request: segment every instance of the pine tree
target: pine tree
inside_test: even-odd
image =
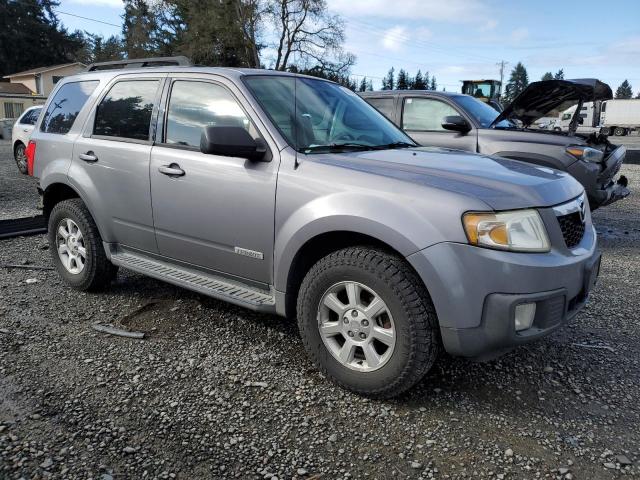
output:
[[[632,98],[633,92],[632,93],[632,88],[630,84],[626,78],[622,83],[617,89],[615,94],[615,98],[618,99],[628,99]]]
[[[546,81],[553,80],[554,78],[552,72],[547,72],[541,77],[541,81]]]
[[[373,85],[372,80],[368,80],[366,87],[366,90],[369,91],[373,91]]]
[[[505,88],[504,102],[507,104],[511,103],[529,84],[528,75],[526,69],[522,63],[519,61],[512,71],[508,82]]]
[[[158,22],[158,17],[145,0],[124,0],[124,9],[122,33],[124,42],[125,50],[128,58],[141,58],[151,56],[159,52],[155,39],[159,29]]]
[[[395,71],[393,67],[388,71],[388,72],[386,76],[382,81],[382,90],[393,90],[395,86],[395,80],[394,75]]]
[[[640,90],[635,98],[637,99],[640,99]]]
[[[399,73],[397,78],[396,89],[401,90],[406,90],[408,89],[410,84],[409,82],[409,78],[406,71],[404,69],[400,69]]]
[[[423,77],[421,70],[418,70],[415,77],[412,85],[412,89],[417,90],[424,90],[428,87],[427,86]]]
[[[429,89],[434,91],[438,88],[437,87],[436,77],[434,76],[431,77],[430,85]]]
[[[554,79],[557,80],[564,80],[564,73],[563,69],[561,69],[554,75]]]
[[[366,77],[363,77],[360,83],[358,90],[359,92],[363,92],[367,90],[367,81]]]

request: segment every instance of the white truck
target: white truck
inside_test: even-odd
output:
[[[602,102],[600,110],[600,132],[606,135],[624,136],[635,131],[640,131],[640,99],[616,99]]]

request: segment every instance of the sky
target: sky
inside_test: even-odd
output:
[[[593,0],[327,0],[331,12],[342,16],[346,25],[345,49],[358,57],[352,72],[358,81],[363,76],[373,79],[374,88],[379,88],[382,79],[390,67],[403,68],[413,76],[418,69],[436,77],[440,89],[460,91],[462,79],[500,79],[499,62],[506,61],[505,83],[512,68],[520,60],[527,68],[530,81],[538,80],[547,71],[555,72],[563,67],[566,78],[598,78],[609,84],[614,91],[624,79],[628,79],[636,95],[640,90],[640,0],[616,0],[615,6]],[[108,36],[121,32],[122,0],[61,0],[57,10],[59,18],[69,30],[79,29]],[[75,17],[70,14],[88,17],[105,23]]]

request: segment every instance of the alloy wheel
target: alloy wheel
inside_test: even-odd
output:
[[[387,305],[377,293],[362,283],[349,281],[333,284],[322,296],[318,310],[318,326],[321,337],[325,346],[336,360],[349,369],[365,372],[374,371],[384,366],[391,358],[396,342],[396,331],[391,313]]]
[[[59,222],[56,234],[56,244],[58,255],[64,268],[69,272],[73,274],[78,274],[82,272],[85,266],[87,257],[87,253],[83,235],[77,224],[71,218],[64,218]]]

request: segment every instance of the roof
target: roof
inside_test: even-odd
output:
[[[375,91],[357,92],[359,96],[364,98],[368,97],[393,96],[399,95],[408,96],[406,95],[415,96],[428,96],[445,97],[464,96],[466,95],[456,92],[451,92],[432,90],[383,90],[379,91]]]
[[[4,78],[11,78],[21,76],[34,75],[45,72],[49,71],[56,70],[71,66],[77,65],[85,68],[85,65],[79,62],[73,62],[69,63],[56,65],[36,68],[4,76]]]
[[[84,79],[109,79],[120,75],[139,74],[172,73],[216,74],[231,79],[238,79],[245,76],[259,75],[260,76],[286,76],[291,77],[306,78],[333,83],[332,81],[317,77],[301,74],[275,70],[261,69],[226,67],[184,66],[158,66],[160,67],[128,68],[109,69],[90,71],[83,71],[71,76],[66,76],[63,81],[78,81],[79,78]]]
[[[30,89],[23,84],[22,83],[18,83],[0,82],[0,93],[9,94],[21,94],[28,95],[34,93]]]

